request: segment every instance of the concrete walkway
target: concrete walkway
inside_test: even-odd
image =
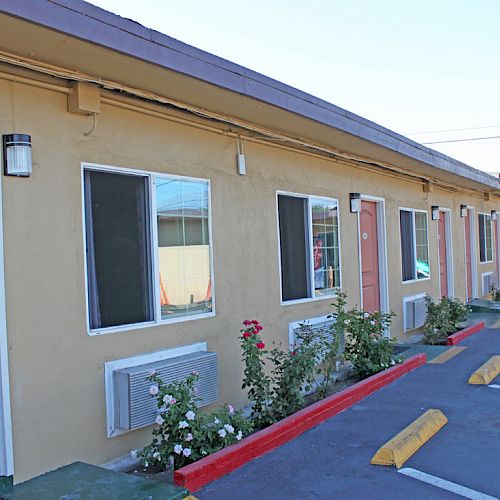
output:
[[[361,499],[433,499],[462,498],[456,494],[401,474],[393,467],[371,465],[370,460],[379,447],[428,409],[432,408],[441,409],[450,422],[403,465],[492,497],[500,497],[500,389],[466,384],[470,374],[492,356],[500,354],[500,329],[486,329],[460,343],[468,348],[443,364],[427,364],[387,386],[345,411],[283,446],[249,463],[228,475],[206,486],[195,495],[200,499],[327,499],[338,498]],[[500,384],[499,377],[491,384]]]
[[[0,489],[0,500],[181,500],[189,494],[186,490],[164,482],[155,481],[125,473],[115,472],[80,462],[76,462],[30,480],[21,484]]]

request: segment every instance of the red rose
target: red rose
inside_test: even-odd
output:
[[[243,334],[243,338],[247,338],[251,336],[252,335],[248,332],[244,332]]]
[[[255,325],[259,325],[259,322],[256,320],[252,320],[251,323]]]
[[[252,324],[252,322],[248,320],[244,320],[246,321],[243,321],[243,325],[248,326]]]
[[[261,350],[265,348],[265,344],[262,342],[258,342],[256,345],[257,348]]]
[[[293,351],[291,354],[292,356],[296,356],[297,352]]]

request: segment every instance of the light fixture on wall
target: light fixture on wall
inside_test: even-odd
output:
[[[439,214],[439,206],[431,206],[431,214],[432,220],[439,220],[440,215]]]
[[[31,135],[21,134],[10,134],[8,135],[3,135],[3,149],[4,175],[23,177],[29,177],[32,172]]]
[[[359,213],[361,210],[361,194],[359,193],[350,193],[350,209],[351,213]]]
[[[491,218],[494,222],[497,218],[497,211],[495,210],[491,210]]]
[[[460,217],[464,218],[467,217],[467,205],[462,205],[464,204],[460,205]]]

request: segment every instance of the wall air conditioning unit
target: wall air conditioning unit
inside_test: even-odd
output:
[[[153,424],[158,416],[157,399],[148,393],[152,383],[147,380],[153,369],[165,383],[184,379],[194,371],[198,372],[199,378],[195,385],[196,392],[199,399],[198,406],[202,407],[218,400],[218,376],[217,353],[206,351],[206,342],[135,357],[106,363],[105,368],[107,407],[108,438],[128,431],[141,428]],[[194,348],[194,353],[189,351]]]
[[[306,325],[312,329],[315,335],[321,336],[327,339],[331,342],[333,342],[333,336],[331,331],[331,327],[334,323],[334,319],[328,316],[320,316],[322,317],[313,318],[297,322],[289,323],[289,344],[292,345],[300,341],[299,340],[296,334],[300,333],[301,325]],[[339,354],[343,353],[345,349],[345,339],[343,335],[339,340]]]
[[[489,293],[490,293],[492,285],[493,286],[498,287],[498,282],[496,274],[495,274],[491,272],[486,272],[488,273],[482,273],[482,294],[483,296]]]
[[[425,322],[427,314],[427,309],[425,301],[425,293],[410,297],[405,297],[403,300],[403,309],[404,313],[403,317],[404,327],[404,331],[414,330],[423,326]]]

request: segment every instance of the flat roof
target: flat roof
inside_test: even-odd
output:
[[[182,42],[81,0],[1,0],[0,12],[59,32],[152,64],[265,103],[382,147],[447,173],[459,176],[496,190],[500,188],[499,179],[425,146],[380,125],[300,90]]]

